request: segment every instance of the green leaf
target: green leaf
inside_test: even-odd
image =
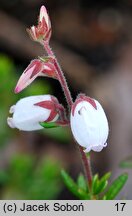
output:
[[[111,174],[110,172],[107,173],[103,176],[102,177],[100,180],[98,174],[96,174],[93,178],[92,187],[93,195],[96,195],[104,191],[108,184],[108,180]]]
[[[132,156],[130,156],[124,160],[120,163],[120,167],[125,168],[132,168]]]
[[[92,185],[92,191],[95,196],[96,192],[96,191],[98,187],[99,183],[99,178],[98,174],[97,174],[93,176]]]
[[[106,173],[103,177],[102,175],[102,178],[100,180],[101,182],[105,181],[109,179],[111,175],[111,172]]]
[[[110,178],[111,174],[109,171],[108,173],[107,173],[103,176],[102,177],[99,181],[98,186],[96,189],[95,194],[98,194],[104,191],[106,188],[108,184],[108,179]]]
[[[113,200],[118,194],[125,184],[128,178],[128,174],[126,173],[125,173],[121,175],[115,180],[114,181],[109,188],[103,198],[104,199],[109,200]]]
[[[40,122],[40,125],[45,128],[47,129],[48,128],[52,128],[61,127],[58,125],[54,122]]]
[[[84,200],[88,200],[90,199],[90,195],[88,194],[84,191],[79,188],[78,187],[78,186],[70,176],[63,170],[62,169],[61,173],[63,180],[65,184],[72,193],[80,199]]]
[[[86,192],[88,192],[88,189],[85,178],[84,177],[82,174],[80,174],[77,180],[78,187]]]

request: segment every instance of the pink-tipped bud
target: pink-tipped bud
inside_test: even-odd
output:
[[[56,71],[56,70],[53,63],[49,61],[51,60],[50,59],[46,62],[43,61],[38,59],[34,59],[36,60],[32,60],[30,64],[28,66],[24,71],[19,79],[15,89],[15,93],[19,93],[21,91],[29,85],[39,76],[47,76],[52,78],[56,78],[57,80]]]
[[[51,24],[49,16],[45,7],[46,6],[41,6],[40,11],[38,22],[38,25],[37,26],[33,26],[29,29],[27,29],[28,32],[33,40],[38,42],[43,43],[43,41],[45,41],[49,42],[51,35]]]
[[[43,18],[44,18],[45,22],[46,22],[47,26],[51,27],[50,24],[50,22],[48,14],[46,9],[44,5],[42,5],[40,9],[39,20],[37,21],[42,22]]]
[[[98,101],[89,97],[87,97],[84,95],[79,95],[72,107],[70,120],[71,128],[73,135],[78,144],[85,148],[85,152],[88,152],[92,150],[98,152],[102,150],[107,145],[106,142],[107,141],[109,128],[108,127],[108,122],[106,116],[102,107]]]
[[[20,92],[22,90],[17,86],[16,86],[14,91],[16,94]]]

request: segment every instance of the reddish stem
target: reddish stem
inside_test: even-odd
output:
[[[46,51],[49,56],[53,56],[55,58],[54,63],[55,66],[57,71],[57,76],[59,80],[65,95],[69,109],[70,111],[73,103],[72,97],[70,92],[65,78],[62,70],[61,69],[61,68],[53,52],[48,43],[44,42],[44,47]],[[79,150],[82,160],[83,164],[86,177],[88,182],[88,186],[91,191],[92,181],[92,174],[91,170],[90,159],[88,158],[87,157],[83,150],[84,149],[80,146],[79,145]]]
[[[48,43],[44,43],[44,47],[47,52],[49,56],[51,56],[55,57],[54,64],[55,68],[56,66],[57,76],[59,80],[65,95],[69,109],[70,110],[73,103],[71,94],[68,87],[66,80],[59,64],[53,52]]]
[[[87,158],[85,152],[84,152],[82,147],[80,146],[79,145],[79,150],[81,154],[81,156],[83,163],[85,174],[86,177],[88,181],[88,185],[90,190],[91,190],[92,182],[92,174],[90,161],[90,157]]]

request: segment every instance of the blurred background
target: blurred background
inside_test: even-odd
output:
[[[49,12],[52,24],[52,32],[51,45],[65,73],[71,91],[74,99],[78,93],[83,92],[90,96],[95,98],[101,102],[105,110],[109,120],[110,128],[110,133],[108,141],[108,146],[100,153],[91,152],[92,167],[93,173],[97,173],[101,176],[107,171],[112,171],[111,181],[119,174],[124,171],[129,172],[129,180],[118,198],[123,199],[132,199],[132,169],[130,168],[120,168],[120,162],[125,161],[132,167],[132,102],[131,98],[132,90],[132,1],[128,0],[92,0],[57,0],[1,0],[0,7],[0,199],[76,199],[65,187],[60,176],[60,169],[65,168],[75,180],[79,173],[83,171],[80,158],[76,149],[70,130],[66,128],[49,129],[36,132],[21,132],[16,129],[12,129],[7,126],[6,120],[9,113],[9,107],[22,97],[40,94],[52,94],[56,96],[60,102],[66,105],[65,99],[62,91],[57,81],[48,78],[36,80],[20,94],[14,95],[14,88],[19,77],[32,59],[43,54],[43,50],[38,44],[31,41],[26,31],[26,28],[36,24],[40,6],[44,4],[47,8]]]

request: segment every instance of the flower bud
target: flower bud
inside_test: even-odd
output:
[[[28,131],[38,130],[43,128],[40,124],[40,122],[55,122],[57,121],[59,117],[59,113],[57,108],[56,108],[58,105],[59,104],[57,99],[53,96],[49,95],[40,95],[38,96],[32,96],[26,97],[18,101],[15,105],[10,108],[10,113],[14,114],[13,115],[12,117],[7,119],[8,125],[12,128],[18,128],[19,130]]]
[[[37,26],[33,26],[29,29],[27,29],[27,30],[29,34],[33,40],[38,42],[43,43],[43,41],[47,41],[47,43],[50,39],[51,35],[51,24],[50,19],[49,17],[46,9],[45,6],[42,6],[40,9],[39,19],[38,20],[38,24]]]
[[[94,99],[93,99],[82,94],[83,95],[79,95],[72,107],[70,120],[71,128],[74,137],[78,144],[85,148],[85,152],[90,152],[91,150],[99,152],[104,148],[102,147],[106,147],[107,143],[106,143],[108,135],[109,128],[108,127],[108,122],[106,116],[102,107],[99,102]]]
[[[28,66],[24,71],[19,79],[15,89],[15,93],[19,93],[21,91],[29,85],[39,76],[47,76],[53,78],[57,78],[56,75],[54,64],[51,62],[50,61],[50,57],[45,63],[43,58],[43,61],[38,59],[36,59],[32,60],[30,64]]]

